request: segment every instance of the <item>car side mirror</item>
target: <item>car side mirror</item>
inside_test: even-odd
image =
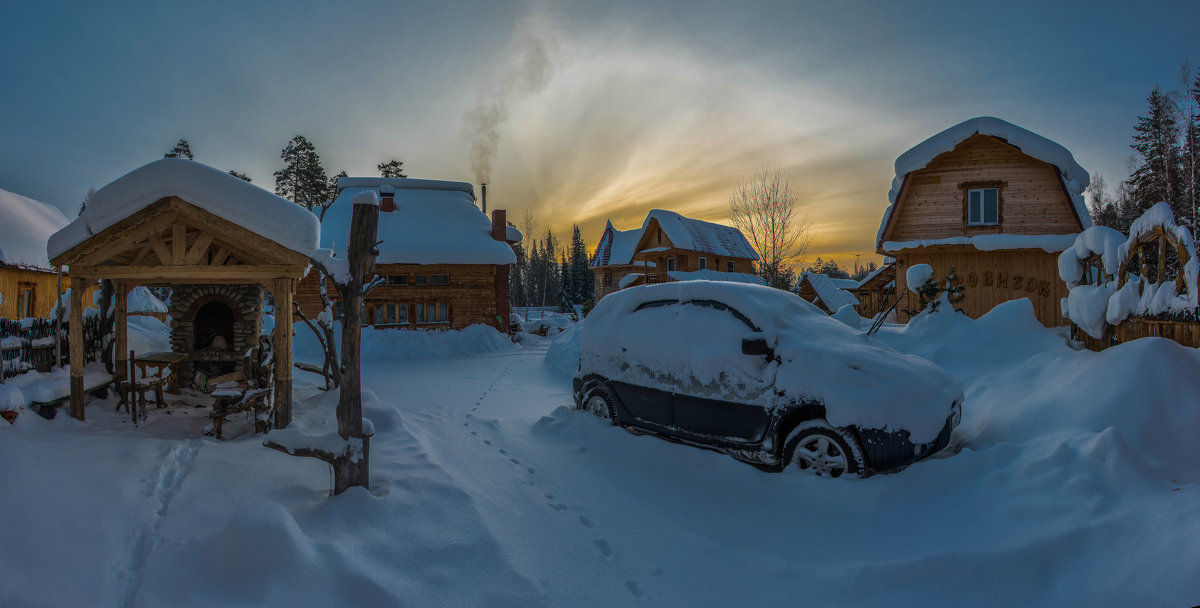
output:
[[[748,355],[757,355],[766,357],[768,359],[774,359],[774,351],[767,343],[766,338],[744,338],[742,342],[742,353]]]

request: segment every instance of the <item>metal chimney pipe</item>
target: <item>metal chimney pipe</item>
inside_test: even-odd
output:
[[[486,198],[487,184],[485,183],[481,183],[481,187],[482,195],[481,193],[482,207],[482,211],[485,215],[487,213]]]

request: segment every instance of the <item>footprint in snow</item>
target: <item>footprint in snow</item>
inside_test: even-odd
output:
[[[640,588],[636,580],[628,580],[625,584],[626,588],[636,597],[641,597],[645,594]]]
[[[508,452],[504,449],[500,448],[499,451],[500,454],[505,454],[505,456]]]
[[[534,475],[536,472],[537,471],[533,468],[531,467],[526,469],[527,471],[530,475]]]
[[[565,504],[559,503],[550,503],[549,506],[554,509],[558,511],[565,511],[567,508]]]
[[[510,462],[516,465],[520,465],[520,461],[516,458],[509,458]]]
[[[594,543],[605,557],[612,557],[613,552],[607,540],[603,539],[598,539],[594,541]]]
[[[483,440],[483,443],[487,445],[492,445],[492,442],[489,440],[485,440],[487,439]]]
[[[598,524],[596,524],[587,518],[583,516],[579,516],[580,523],[586,527],[591,528],[596,528]]]

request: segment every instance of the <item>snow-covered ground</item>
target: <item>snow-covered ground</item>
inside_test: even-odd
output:
[[[947,453],[897,474],[859,479],[820,479],[796,471],[768,474],[723,455],[606,427],[599,418],[569,409],[573,329],[543,337],[525,333],[517,346],[446,333],[436,356],[422,357],[432,346],[368,330],[364,407],[377,432],[371,444],[372,488],[330,497],[327,465],[267,450],[245,420],[227,424],[226,442],[200,436],[207,410],[180,404],[134,428],[106,402],[91,402],[86,424],[61,416],[50,422],[24,411],[12,426],[0,422],[0,606],[329,606],[928,605],[1194,605],[1199,601],[1200,463],[1200,353],[1161,339],[1142,340],[1098,353],[1071,350],[1060,335],[1036,325],[1030,305],[1018,300],[974,322],[949,313],[918,317],[907,328],[887,326],[878,337],[900,351],[922,355],[946,367],[966,388],[964,418]],[[298,371],[295,427],[315,435],[332,430],[336,394],[323,394]],[[297,352],[310,357],[299,325]]]

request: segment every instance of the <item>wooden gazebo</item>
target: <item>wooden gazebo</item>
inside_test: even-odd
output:
[[[305,209],[239,179],[194,161],[166,159],[139,168],[96,193],[84,214],[51,238],[48,248],[52,265],[69,266],[71,280],[70,329],[70,414],[77,419],[84,419],[83,347],[82,332],[83,295],[88,284],[105,278],[114,282],[116,323],[115,347],[117,376],[123,377],[127,366],[126,296],[134,286],[233,285],[261,285],[273,294],[277,319],[273,331],[275,428],[287,427],[291,419],[292,340],[291,311],[296,282],[303,276],[317,241],[319,225],[315,217]]]

